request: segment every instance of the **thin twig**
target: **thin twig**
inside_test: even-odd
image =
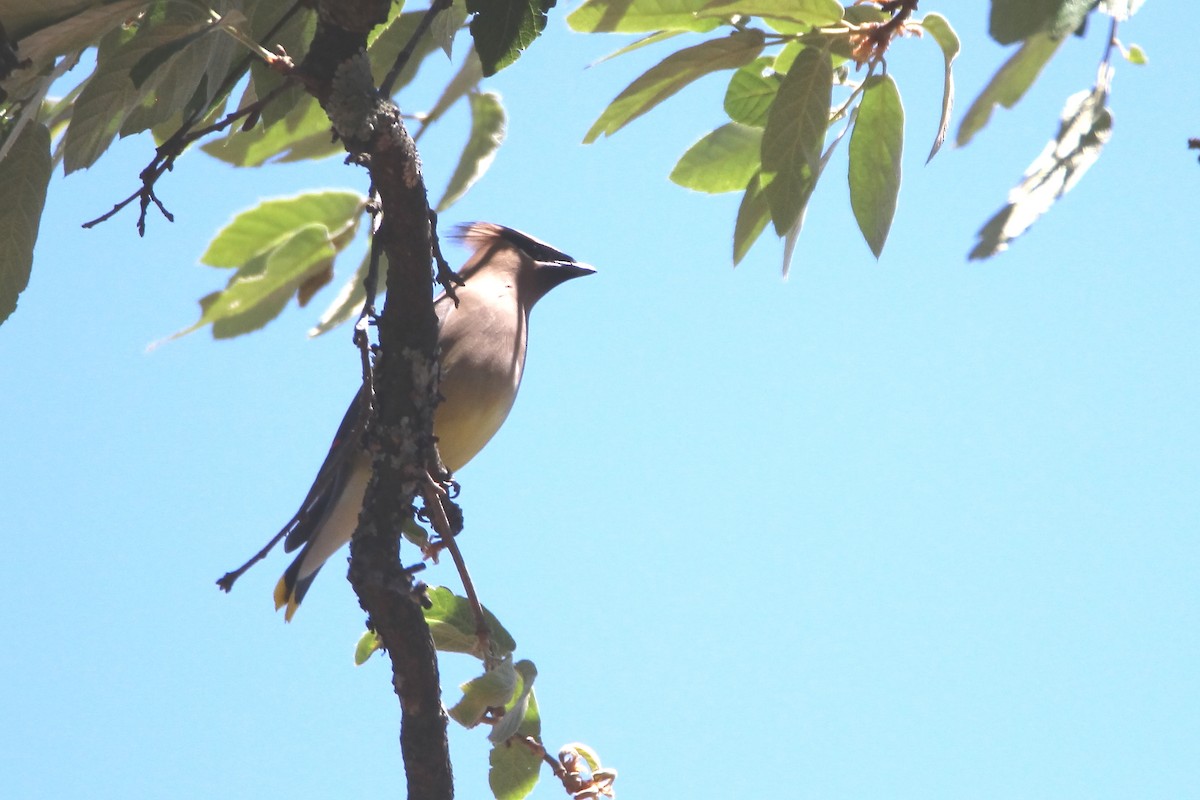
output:
[[[452,6],[453,0],[434,0],[418,24],[408,42],[398,56],[391,69],[378,88],[384,96],[390,97],[394,86],[404,68],[415,51],[417,43],[427,31],[438,14]]]
[[[432,253],[438,267],[436,279],[457,307],[459,301],[454,287],[466,285],[464,281],[459,274],[452,269],[443,254],[440,245],[440,238],[437,231],[438,227],[438,213],[430,207],[429,213]]]
[[[238,569],[227,573],[215,582],[224,592],[230,592],[235,581],[254,564],[263,559],[288,532],[290,528],[286,527],[275,536],[257,553]]]
[[[441,546],[449,551],[462,581],[464,590],[476,622],[476,634],[484,663],[489,667],[493,666],[490,650],[490,630],[487,625],[482,607],[464,559],[456,541],[456,531],[452,530],[442,499],[448,499],[445,489],[428,474],[422,492],[426,509],[430,517],[430,523],[439,536]]]

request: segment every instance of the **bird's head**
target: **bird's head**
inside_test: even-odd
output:
[[[483,269],[507,270],[515,274],[529,307],[553,288],[570,279],[594,273],[595,269],[540,240],[523,232],[493,223],[477,222],[460,226],[456,231],[456,237],[475,250],[475,254],[464,266],[459,275],[469,282],[471,274]]]

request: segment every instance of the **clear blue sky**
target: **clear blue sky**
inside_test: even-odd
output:
[[[816,194],[790,280],[779,280],[780,246],[763,241],[736,271],[727,254],[736,198],[692,195],[665,180],[675,157],[721,119],[722,78],[707,79],[607,141],[578,144],[603,105],[666,50],[584,67],[625,40],[568,34],[558,9],[545,38],[493,83],[511,112],[509,139],[487,179],[445,221],[488,219],[524,229],[597,266],[598,275],[560,288],[535,310],[526,381],[507,427],[461,475],[467,527],[462,543],[481,592],[537,666],[546,743],[585,740],[618,770],[621,798],[1200,798],[1200,559],[1197,202],[1200,168],[1183,143],[1200,132],[1192,37],[1166,3],[1149,3],[1124,32],[1149,50],[1150,67],[1119,66],[1114,88],[1115,136],[1099,163],[1067,200],[996,261],[966,264],[974,234],[1051,135],[1065,96],[1091,84],[1104,30],[1072,42],[1018,109],[1001,112],[971,146],[921,166],[936,124],[942,57],[932,42],[900,42],[891,60],[910,119],[900,211],[882,262],[876,263],[854,229],[838,160]],[[195,320],[197,300],[227,276],[195,263],[212,233],[240,208],[316,185],[365,189],[365,173],[331,162],[236,172],[195,153],[159,187],[177,223],[154,219],[140,241],[129,213],[89,233],[78,226],[132,190],[152,145],[128,140],[92,171],[53,183],[31,284],[0,336],[5,555],[0,561],[0,796],[7,798],[310,798],[402,792],[395,703],[381,659],[356,670],[350,661],[363,617],[336,563],[327,568],[290,626],[271,610],[271,589],[289,559],[278,553],[223,596],[212,583],[273,535],[303,497],[358,380],[358,356],[344,331],[310,342],[303,336],[336,289],[251,337],[216,343],[204,332],[147,353],[146,344]],[[984,36],[984,4],[940,4],[965,38],[958,74],[961,110],[1004,57]],[[484,731],[453,733],[459,797],[487,797]],[[435,196],[445,184],[463,128],[448,125],[425,140],[426,175]],[[446,658],[448,698],[474,664]],[[400,100],[416,111],[441,84],[431,72],[425,89]],[[445,565],[425,577],[454,585]],[[546,781],[534,797],[563,796]]]

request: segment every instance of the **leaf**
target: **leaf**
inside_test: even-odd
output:
[[[522,800],[530,794],[537,783],[542,763],[541,758],[529,748],[519,743],[500,742],[493,745],[489,758],[489,785],[496,800]],[[517,730],[517,735],[539,740],[541,735],[540,714],[535,693],[531,691],[528,696],[527,707],[521,723]]]
[[[1122,54],[1125,59],[1132,64],[1140,66],[1148,64],[1148,57],[1144,49],[1140,45],[1134,44],[1129,46],[1127,50],[1122,49]]]
[[[315,34],[317,16],[315,10],[302,5],[289,9],[275,3],[258,2],[252,4],[248,10],[250,17],[248,25],[251,36],[273,52],[281,46],[298,64],[307,46]],[[286,79],[282,74],[255,57],[250,63],[251,85],[255,99],[266,97]],[[261,125],[272,126],[292,110],[292,106],[281,97],[277,97],[262,110]],[[266,35],[285,14],[289,15],[286,23],[267,40]]]
[[[469,98],[472,120],[470,135],[445,191],[435,210],[440,214],[463,196],[486,171],[492,162],[505,136],[507,117],[498,94],[491,92],[473,93]]]
[[[733,121],[758,128],[765,127],[769,111],[781,83],[782,75],[773,71],[772,67],[775,61],[774,57],[763,57],[735,71],[726,90],[723,105],[725,111]]]
[[[327,309],[323,312],[316,325],[308,331],[308,337],[314,337],[326,333],[349,319],[358,315],[365,300],[366,295],[364,281],[369,269],[370,251],[364,255],[354,275],[340,288],[338,293]],[[377,290],[382,294],[384,280],[386,276],[387,263],[386,254],[380,253],[379,276],[380,285]]]
[[[324,225],[311,224],[300,228],[271,248],[256,255],[240,267],[229,280],[225,289],[209,294],[200,300],[201,314],[196,323],[152,344],[151,348],[179,338],[211,324],[214,338],[229,338],[260,328],[280,313],[293,292],[313,275],[328,268],[338,250]]]
[[[292,197],[267,200],[252,208],[240,213],[217,233],[200,259],[202,263],[216,267],[237,267],[268,249],[276,247],[283,240],[305,225],[320,224],[331,238],[357,221],[365,203],[365,198],[355,192],[327,190],[306,193]]]
[[[731,122],[710,132],[689,148],[670,174],[670,179],[678,185],[701,192],[718,193],[737,191],[745,188],[749,180],[759,171],[762,134],[760,129]]]
[[[513,666],[519,677],[518,687],[512,698],[504,707],[505,713],[488,734],[488,740],[495,744],[504,742],[517,733],[523,722],[530,700],[537,672],[533,662],[523,659]]]
[[[679,30],[665,30],[652,33],[642,37],[633,42],[594,61],[588,66],[595,66],[625,54],[679,35],[686,32]]]
[[[796,22],[813,27],[819,27],[836,25],[842,20],[843,8],[836,0],[711,0],[698,14],[702,17],[728,17],[732,15],[762,17]]]
[[[448,7],[434,18],[430,31],[431,37],[449,58],[453,58],[453,44],[458,32],[462,29],[468,16],[464,0],[454,0]]]
[[[798,221],[819,176],[819,162],[829,120],[833,75],[829,54],[821,49],[805,48],[799,54],[782,82],[769,114],[762,141],[762,158],[764,190],[770,207],[773,224],[778,235],[785,235]]]
[[[700,19],[695,15],[709,0],[588,0],[566,18],[567,24],[575,31],[592,33],[603,32],[639,33],[669,31],[709,32],[721,23],[716,19]]]
[[[1022,234],[1060,198],[1070,190],[1096,161],[1104,144],[1112,137],[1112,112],[1106,107],[1107,91],[1098,87],[1074,95],[1067,100],[1061,119],[1058,134],[1032,163],[1019,184],[1009,193],[1008,204],[987,222],[978,234],[979,240],[969,255],[970,260],[985,259],[1006,249],[1011,241]]]
[[[763,50],[764,38],[760,31],[752,29],[745,31],[737,31],[726,37],[711,40],[673,53],[635,80],[613,100],[588,131],[583,143],[592,143],[602,134],[610,136],[634,119],[645,113],[695,80],[714,71],[740,67],[755,59]]]
[[[470,24],[470,32],[481,61],[484,75],[490,76],[514,62],[524,50],[528,48],[546,27],[548,9],[553,8],[557,0],[467,0],[467,11],[475,15]]]
[[[471,728],[478,724],[489,707],[502,707],[510,703],[515,696],[519,680],[510,655],[479,676],[460,685],[463,695],[459,702],[447,709],[447,714],[457,722],[467,728]]]
[[[218,29],[216,25],[207,20],[203,25],[188,32],[173,40],[158,45],[143,54],[140,58],[131,68],[129,74],[130,79],[135,88],[140,88],[159,68],[194,42]]]
[[[147,53],[162,44],[175,41],[205,23],[165,21],[160,23],[145,23],[129,41],[120,41],[124,37],[109,35],[99,49],[96,69],[79,95],[64,141],[64,169],[67,174],[91,166],[112,142],[126,117],[156,85],[158,81],[149,81],[136,88],[130,79],[130,70]]]
[[[381,643],[377,634],[368,628],[362,635],[356,645],[354,655],[354,662],[356,666],[361,666],[368,660],[373,653],[380,649]]]
[[[392,22],[385,27],[375,27],[369,40],[368,54],[373,74],[380,78],[389,72],[401,52],[408,44],[426,13],[425,8],[418,11],[402,13],[393,18]],[[413,51],[401,72],[393,88],[393,95],[412,81],[416,76],[421,66],[429,55],[440,50],[440,44],[433,36],[425,35],[419,38]]]
[[[956,146],[965,146],[987,123],[995,106],[999,104],[1011,109],[1023,96],[1061,44],[1061,40],[1056,40],[1046,34],[1038,34],[1025,41],[1022,45],[995,74],[970,107],[960,124],[956,139]]]
[[[761,234],[770,220],[770,210],[760,182],[760,177],[757,173],[747,185],[736,218],[733,240],[733,264],[737,266]]]
[[[1060,39],[1078,29],[1088,14],[1097,5],[1097,0],[992,0],[989,21],[989,33],[996,42],[1005,45],[1028,39],[1037,34],[1047,34],[1053,38]]]
[[[904,126],[904,112],[898,88],[891,75],[869,77],[864,86],[864,91],[849,144],[849,183],[851,204],[858,225],[875,257],[879,258],[887,238],[896,208],[901,182],[901,162]]]
[[[926,163],[932,160],[943,144],[948,128],[953,105],[954,93],[954,85],[952,65],[960,50],[960,42],[958,36],[945,17],[935,13],[930,13],[921,22],[922,26],[939,45],[944,55],[945,65],[944,86],[940,120],[936,135]]]
[[[47,127],[39,123],[25,125],[0,166],[0,324],[16,309],[19,296],[28,284],[48,184],[53,168],[50,152],[50,135]]]
[[[475,654],[477,647],[474,616],[466,599],[455,595],[444,587],[434,587],[426,594],[431,602],[430,608],[424,610],[424,614],[437,649],[442,651]],[[484,608],[484,617],[489,629],[493,652],[501,656],[511,654],[517,646],[512,637],[491,612]]]

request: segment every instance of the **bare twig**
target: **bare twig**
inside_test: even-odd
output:
[[[385,96],[390,97],[393,89],[402,71],[410,59],[420,39],[428,30],[436,16],[451,7],[453,0],[434,0],[417,26],[409,40],[379,87],[380,92]]]

